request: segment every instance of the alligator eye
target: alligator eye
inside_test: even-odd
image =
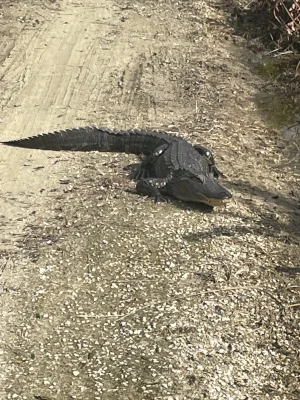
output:
[[[200,175],[196,176],[195,175],[196,180],[202,182],[200,183],[204,183],[204,177]]]
[[[212,164],[214,164],[214,160],[213,153],[210,151],[206,151],[205,156],[208,161]]]

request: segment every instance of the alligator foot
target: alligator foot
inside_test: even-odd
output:
[[[160,192],[159,188],[160,188],[166,185],[165,179],[151,178],[148,178],[140,180],[137,182],[136,189],[138,194],[154,198],[155,202],[155,203],[160,202],[168,202],[168,198],[167,200]]]
[[[155,200],[155,203],[161,202],[165,203],[169,203],[170,201],[169,199],[165,197],[160,194],[159,195],[155,197],[154,202]]]
[[[140,180],[149,178],[152,176],[154,176],[154,171],[153,171],[148,168],[143,167],[143,163],[135,163],[124,167],[123,170],[128,171],[129,171],[129,178],[133,180],[139,181]]]

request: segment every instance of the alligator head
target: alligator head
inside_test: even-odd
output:
[[[224,205],[232,198],[232,194],[219,184],[213,174],[214,173],[205,174],[197,176],[191,174],[187,175],[185,171],[179,171],[174,172],[173,178],[168,185],[172,192],[173,196],[181,200],[191,202],[204,203],[212,207]]]

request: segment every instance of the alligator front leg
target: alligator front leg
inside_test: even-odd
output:
[[[146,178],[148,179],[143,179],[138,181],[136,187],[137,192],[138,194],[154,198],[155,202],[167,202],[168,200],[161,194],[160,189],[162,188],[168,183],[169,179],[167,178]]]

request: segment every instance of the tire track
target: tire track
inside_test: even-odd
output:
[[[95,123],[118,126],[147,125],[150,118],[155,124],[156,114],[156,96],[151,67],[151,60],[146,54],[152,54],[163,45],[155,39],[159,30],[153,20],[148,20],[133,12],[129,12],[127,20],[120,24],[119,19],[122,14],[113,2],[108,0],[95,1],[89,0],[82,3],[62,3],[60,11],[52,15],[53,19],[39,26],[37,30],[23,31],[10,55],[0,69],[3,78],[0,82],[0,108],[3,109],[1,140],[26,136],[57,128],[78,125],[77,121],[82,121],[86,124]],[[58,180],[55,174],[64,175],[64,168],[60,165],[58,169],[52,166],[51,154],[43,152],[0,147],[0,191],[3,197],[9,191],[24,197],[29,191],[36,194],[35,202],[30,201],[26,211],[20,205],[0,204],[1,208],[8,219],[20,225],[20,221],[15,221],[22,216],[25,218],[37,207],[41,207],[45,199],[40,193],[41,188],[45,189],[53,187]],[[118,82],[124,72],[124,90],[121,94]],[[38,166],[45,167],[37,171],[32,180],[32,168]],[[24,162],[31,165],[24,168]],[[62,155],[67,158],[72,156]]]
[[[1,116],[2,121],[1,140],[11,137],[25,136],[59,126],[73,125],[84,106],[88,103],[83,93],[87,93],[92,81],[96,82],[96,77],[91,64],[91,60],[94,55],[97,38],[106,36],[112,28],[110,24],[96,25],[95,20],[102,18],[112,21],[112,10],[111,6],[104,8],[105,1],[101,1],[102,7],[95,7],[94,1],[87,1],[82,5],[64,5],[60,11],[36,30],[23,31],[22,35],[17,40],[15,46],[1,67],[0,72],[1,79],[0,84],[0,108],[5,111]],[[46,200],[40,193],[41,188],[46,189],[52,187],[57,181],[50,156],[37,151],[29,151],[15,150],[2,146],[0,150],[1,163],[0,168],[0,200],[1,214],[5,216],[11,232],[2,223],[3,240],[13,232],[13,225],[18,232],[31,212],[35,209],[41,207]],[[10,192],[16,198],[15,202],[8,202],[4,200]],[[33,180],[32,175],[34,166],[44,166],[45,168],[35,172]],[[26,197],[30,193],[36,197],[30,199]],[[64,173],[62,164],[60,166],[60,174]],[[88,114],[88,110],[83,111]]]

